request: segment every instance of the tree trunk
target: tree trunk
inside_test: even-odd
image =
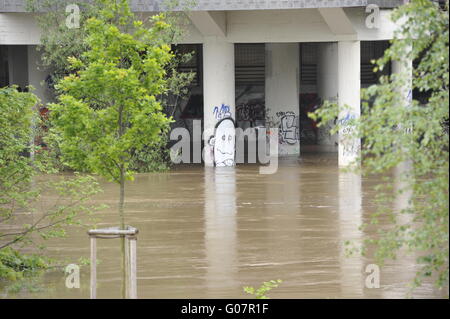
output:
[[[120,188],[119,207],[120,227],[121,229],[125,229],[124,207],[125,189],[125,175],[124,168],[122,165],[120,175]]]
[[[119,209],[120,225],[120,229],[125,229],[124,207],[125,183],[125,174],[123,165],[122,164],[120,174],[120,187],[119,206],[118,211]],[[127,298],[126,297],[126,284],[127,280],[126,275],[126,266],[125,243],[125,237],[122,236],[120,240],[121,240],[121,246],[122,264],[121,268],[122,274],[122,281],[121,294],[123,299]]]
[[[122,162],[120,165],[120,177],[119,181],[120,187],[119,205],[118,209],[119,211],[120,225],[120,229],[125,229],[124,207],[125,187],[125,167]],[[122,281],[121,294],[123,299],[127,298],[126,297],[127,276],[126,271],[126,265],[125,242],[125,237],[121,236],[121,244],[122,266],[121,268],[122,272]],[[123,106],[120,106],[119,109],[119,139],[124,135],[125,125],[123,119]]]

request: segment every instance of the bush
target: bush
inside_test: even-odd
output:
[[[19,251],[15,250],[10,247],[5,247],[7,248],[0,249],[0,279],[5,279],[9,280],[14,281],[21,279],[25,276],[30,275],[37,271],[47,269],[49,266],[49,262],[44,258],[40,256],[36,255],[27,255],[19,253]]]

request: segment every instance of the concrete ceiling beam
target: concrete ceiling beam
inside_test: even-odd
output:
[[[194,25],[199,31],[203,36],[213,36],[226,37],[227,33],[227,24],[226,13],[223,11],[192,11],[187,14]]]

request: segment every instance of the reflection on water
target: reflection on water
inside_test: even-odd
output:
[[[413,257],[405,257],[381,267],[381,287],[377,289],[364,288],[365,266],[375,262],[368,257],[346,257],[344,244],[346,240],[360,243],[371,230],[358,230],[361,223],[366,222],[375,209],[373,202],[375,194],[373,186],[382,180],[375,178],[363,179],[355,174],[339,172],[336,158],[332,156],[306,155],[301,158],[281,162],[278,172],[272,175],[260,175],[258,166],[244,165],[233,168],[214,169],[197,166],[181,166],[166,174],[141,174],[127,186],[126,203],[126,223],[138,227],[138,297],[144,298],[249,298],[243,291],[242,286],[258,286],[264,281],[282,278],[283,284],[269,293],[272,298],[404,298],[407,291],[406,284],[413,278],[416,268]],[[118,240],[98,240],[98,298],[120,298],[120,249]],[[3,297],[48,298],[89,298],[89,267],[81,270],[81,289],[67,289],[64,284],[65,278],[61,272],[49,272],[41,278],[42,291],[36,293],[8,294]],[[68,231],[68,239],[49,241],[49,252],[52,256],[72,262],[81,257],[89,257],[89,240],[85,229],[74,228]],[[104,193],[96,197],[96,201],[110,205],[110,209],[98,214],[99,227],[115,225],[118,221],[116,206],[118,190],[116,184],[104,183]],[[445,296],[428,283],[416,291],[415,297],[439,298]],[[399,209],[408,200],[400,197],[393,209]]]
[[[364,280],[362,275],[365,269],[362,259],[358,256],[346,256],[346,250],[347,246],[341,243],[348,241],[356,245],[361,243],[362,239],[362,235],[359,226],[363,224],[362,217],[362,186],[361,175],[349,172],[339,172],[339,237],[341,241],[340,260],[341,265],[340,269],[341,273],[341,288],[342,294],[348,297],[355,298],[363,294],[364,284]]]
[[[411,163],[406,161],[401,163],[395,168],[393,173],[394,177],[394,181],[393,185],[396,196],[393,205],[393,210],[396,214],[397,223],[401,225],[406,225],[412,223],[412,216],[404,212],[409,206],[409,201],[412,195],[412,191],[406,186],[408,185],[405,181],[405,176],[410,171]],[[410,275],[416,273],[419,269],[414,261],[418,256],[414,254],[408,254],[401,252],[400,257],[403,262],[403,271],[399,271],[396,275],[399,281],[407,281]],[[395,298],[399,291],[404,288],[394,283],[389,283],[385,282],[389,289],[383,289],[383,298]]]
[[[237,269],[236,250],[237,245],[236,218],[236,179],[234,167],[222,167],[218,168],[205,168],[205,200],[204,204],[205,234],[205,248],[207,264],[206,273],[206,283],[208,296],[216,298],[227,297],[224,293],[227,289],[232,289],[239,283],[235,281],[235,274]]]

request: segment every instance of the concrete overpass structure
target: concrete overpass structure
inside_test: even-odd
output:
[[[223,105],[244,128],[260,124],[242,117],[242,107],[258,94],[263,101],[265,114],[264,122],[270,121],[282,130],[279,147],[280,155],[296,155],[300,154],[302,129],[301,115],[302,95],[314,93],[321,99],[337,99],[340,105],[350,105],[352,114],[341,114],[342,118],[360,115],[360,87],[367,84],[362,81],[362,72],[370,78],[370,70],[361,70],[369,67],[360,61],[374,58],[373,53],[383,47],[392,37],[396,26],[390,19],[392,9],[403,4],[403,0],[384,0],[377,1],[359,0],[198,0],[196,5],[187,13],[190,21],[182,44],[196,45],[200,52],[197,67],[201,75],[197,90],[202,97],[202,116],[205,129],[211,129],[220,119],[220,109]],[[34,46],[39,44],[41,32],[36,24],[35,13],[26,12],[24,0],[0,0],[0,47],[4,55],[1,66],[8,69],[4,84],[32,85],[37,88],[37,93],[45,101],[50,98],[40,83],[49,73],[38,69],[39,55]],[[335,136],[328,136],[316,142],[329,151],[339,151],[339,165],[346,166],[358,155],[359,141],[347,145]],[[133,11],[150,14],[164,9],[163,0],[131,0]],[[379,17],[375,24],[367,23],[378,11]],[[392,70],[398,70],[401,65],[394,65]]]

